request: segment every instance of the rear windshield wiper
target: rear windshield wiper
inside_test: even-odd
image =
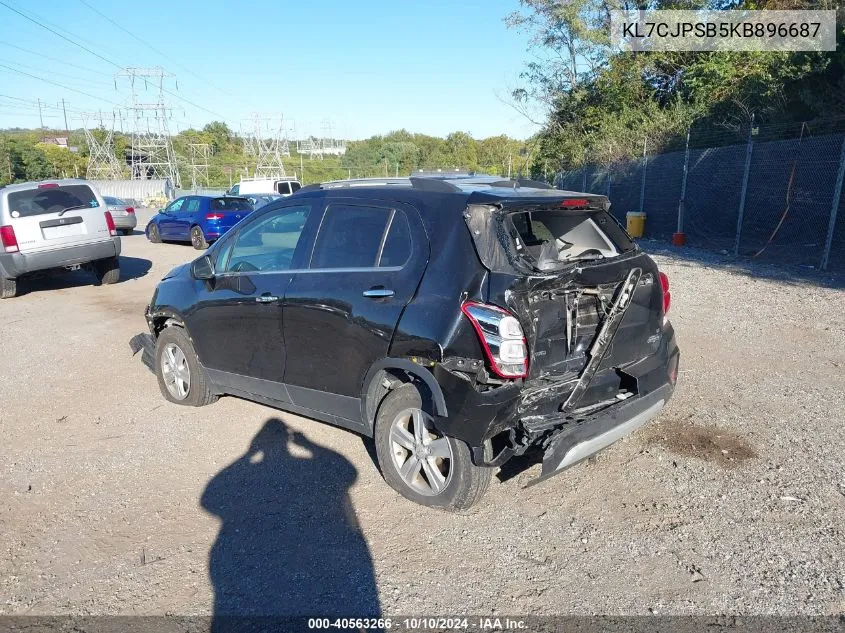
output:
[[[88,204],[80,204],[78,205],[72,206],[65,208],[57,214],[59,215],[57,216],[61,216],[65,213],[72,210],[78,210],[88,208],[91,206]]]

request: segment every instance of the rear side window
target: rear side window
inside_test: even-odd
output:
[[[291,193],[290,187],[290,183],[286,182],[278,182],[277,185],[277,189],[280,194],[286,195]]]
[[[410,234],[407,219],[401,210],[387,208],[351,205],[330,205],[326,210],[315,244],[311,262],[311,269],[339,269],[401,266],[409,259],[411,247]]]
[[[291,191],[295,193],[297,191],[301,188],[301,184],[297,182],[292,182],[290,183]]]
[[[248,211],[252,210],[252,205],[248,199],[244,198],[239,198],[225,197],[211,200],[210,207],[211,210],[220,211]]]
[[[12,217],[25,217],[58,212],[71,208],[91,208],[98,207],[99,203],[92,189],[87,185],[65,185],[53,187],[44,187],[8,193],[8,206]]]
[[[410,235],[410,231],[407,218],[402,210],[395,210],[389,228],[382,250],[381,256],[378,263],[379,267],[394,267],[403,266],[408,260],[410,256],[412,247]]]

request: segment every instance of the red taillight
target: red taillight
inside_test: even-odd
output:
[[[44,189],[57,188],[59,187],[58,183],[43,183],[45,184],[41,184],[36,188],[40,189]]]
[[[111,236],[116,236],[117,232],[113,218],[109,211],[105,211],[104,214],[108,230]]]
[[[207,214],[206,215],[206,219],[212,221],[223,219],[224,215],[219,213],[209,213]]]
[[[580,208],[587,207],[589,203],[587,199],[568,199],[561,202],[560,207],[565,208]]]
[[[126,207],[125,210],[126,213],[134,216],[135,210],[133,207]]]
[[[668,313],[671,303],[671,295],[668,276],[662,272],[658,273],[662,291],[663,309],[664,314]]]
[[[0,240],[6,253],[18,252],[19,248],[13,226],[9,225],[4,226],[0,226]]]
[[[522,378],[528,375],[528,356],[527,345],[522,328],[518,320],[507,311],[497,306],[473,302],[466,302],[461,305],[461,310],[471,322],[479,338],[493,372],[498,376],[504,378]]]

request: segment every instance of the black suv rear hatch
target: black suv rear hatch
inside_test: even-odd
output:
[[[659,346],[662,316],[662,292],[655,263],[640,250],[607,211],[609,204],[605,197],[544,191],[536,199],[524,197],[480,204],[471,198],[465,216],[482,263],[490,270],[488,300],[509,310],[521,321],[529,350],[529,372],[526,382],[526,411],[532,401],[552,400],[563,404],[556,410],[588,407],[605,397],[618,397],[625,381],[617,369],[651,355]],[[612,374],[606,388],[584,393],[596,374],[610,370]]]

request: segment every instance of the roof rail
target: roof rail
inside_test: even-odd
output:
[[[409,180],[413,188],[425,191],[452,193],[463,191],[459,187],[446,180],[438,178],[416,177],[411,176]]]
[[[498,187],[505,187],[514,188],[522,187],[542,189],[554,189],[554,187],[545,182],[521,178],[515,178],[517,179],[504,180],[487,183],[491,186]]]

